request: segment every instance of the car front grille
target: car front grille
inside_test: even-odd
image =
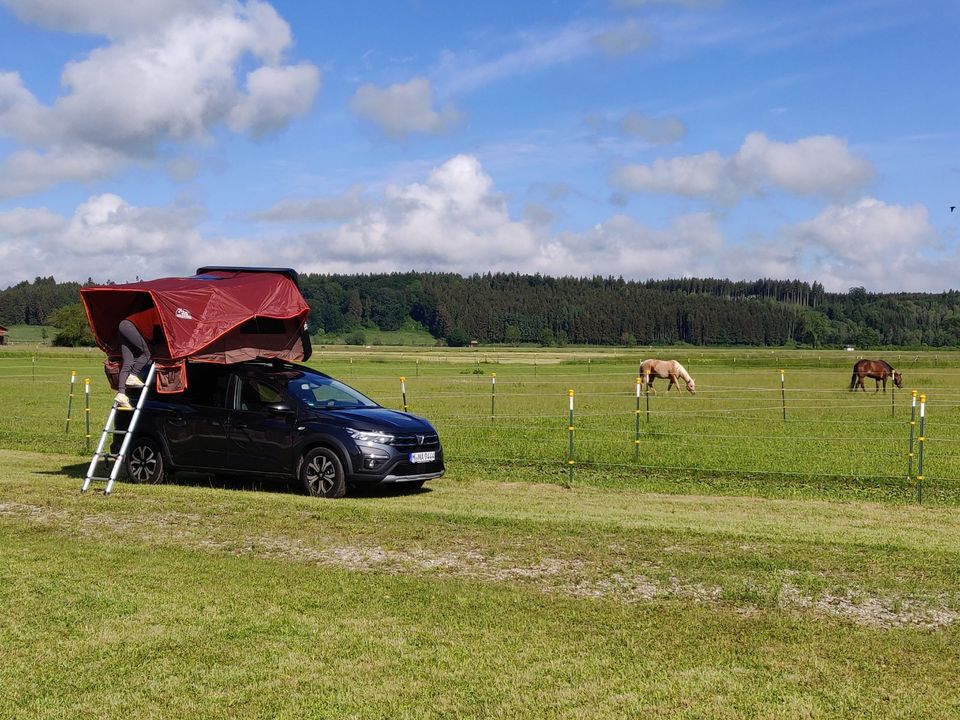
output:
[[[406,452],[414,452],[434,450],[438,450],[440,446],[438,434],[434,433],[426,433],[422,434],[409,434],[397,435],[392,444],[396,449]]]

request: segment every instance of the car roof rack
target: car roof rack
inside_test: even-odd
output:
[[[201,275],[213,272],[238,272],[261,273],[272,273],[281,274],[291,279],[299,290],[298,272],[291,268],[261,267],[229,266],[204,266],[197,269],[196,275]]]

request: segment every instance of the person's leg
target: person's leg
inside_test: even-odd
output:
[[[126,380],[131,374],[137,376],[151,360],[151,352],[148,344],[134,324],[128,320],[122,320],[118,327],[121,341],[121,352],[123,361],[119,380],[121,392],[125,387]]]
[[[132,327],[134,325],[125,319],[120,324],[118,330],[120,341],[120,347],[122,362],[118,379],[118,391],[124,393],[125,384],[131,373],[135,359],[134,352],[128,338],[129,330],[128,325]],[[133,333],[137,334],[135,328]]]

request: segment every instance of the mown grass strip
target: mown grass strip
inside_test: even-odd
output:
[[[960,711],[956,689],[956,632],[886,631],[788,613],[762,611],[747,616],[704,606],[667,602],[629,604],[593,599],[572,599],[482,583],[349,572],[291,562],[83,539],[66,543],[55,529],[4,524],[0,556],[0,595],[7,610],[0,622],[5,661],[0,668],[0,714],[5,718],[254,717],[520,717],[561,718],[805,716],[828,717],[947,717]]]

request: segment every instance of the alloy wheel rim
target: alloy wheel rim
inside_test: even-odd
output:
[[[157,458],[154,452],[148,447],[142,446],[135,448],[131,456],[131,467],[132,473],[137,480],[144,481],[152,477],[156,469],[158,462]]]
[[[335,470],[332,462],[327,458],[322,456],[313,459],[310,464],[308,476],[311,486],[317,489],[319,493],[324,494],[330,491],[334,484]]]

